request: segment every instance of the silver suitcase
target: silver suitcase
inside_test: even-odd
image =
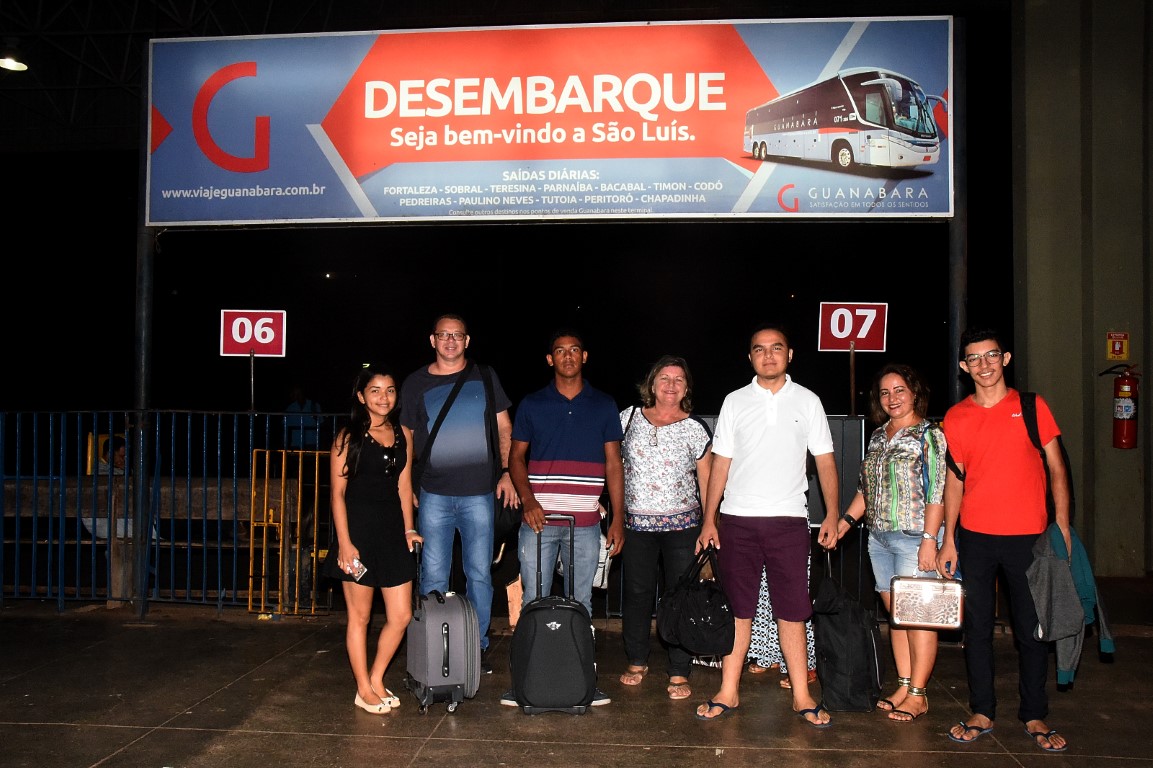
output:
[[[961,582],[949,579],[898,576],[892,578],[890,586],[891,604],[890,620],[892,627],[902,629],[923,629],[956,630],[961,628],[963,608],[963,588]]]

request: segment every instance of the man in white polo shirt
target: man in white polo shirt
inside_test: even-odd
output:
[[[789,671],[794,709],[810,726],[825,727],[831,724],[829,713],[809,693],[804,622],[811,616],[812,604],[808,587],[808,560],[811,546],[807,504],[807,454],[813,454],[827,514],[817,537],[822,546],[835,544],[839,509],[839,488],[831,434],[823,406],[816,394],[792,381],[786,372],[793,354],[783,327],[765,324],[752,333],[749,358],[756,375],[751,383],[725,397],[715,428],[713,469],[709,479],[706,509],[698,546],[716,545],[721,578],[736,622],[733,652],[723,658],[721,690],[697,708],[697,719],[709,720],[726,715],[739,706],[739,682],[750,643],[752,621],[756,611],[761,572],[765,569],[783,656]]]

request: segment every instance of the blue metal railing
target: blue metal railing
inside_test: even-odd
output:
[[[268,488],[293,470],[291,461],[273,460],[269,453],[285,448],[302,415],[280,412],[104,411],[96,412],[0,412],[0,474],[4,491],[0,501],[0,573],[3,581],[0,599],[55,599],[62,611],[68,601],[135,601],[143,614],[149,601],[251,607],[253,594],[259,591],[261,607],[268,603],[271,581],[294,581],[293,605],[316,601],[317,594],[302,595],[302,564],[327,548],[328,522],[327,495],[315,486]],[[851,498],[864,449],[864,422],[858,417],[830,417],[841,483],[843,508]],[[871,575],[861,537],[855,546],[843,548],[837,563],[839,579],[863,599],[872,591]],[[124,474],[100,474],[99,461],[103,439],[122,434],[128,443]],[[321,448],[329,446],[341,416],[321,413],[306,431]],[[311,534],[292,530],[293,515],[267,506],[309,504]],[[296,550],[275,553],[276,570],[266,561],[255,565],[252,558],[267,554],[267,543]],[[809,492],[815,520],[824,517],[819,492]],[[305,472],[300,464],[295,475],[315,474],[324,485],[328,473]],[[253,458],[259,453],[264,464],[254,469]],[[288,455],[317,457],[316,451]],[[614,615],[613,598],[606,607]]]
[[[149,600],[243,606],[247,601],[252,552],[247,536],[253,498],[252,452],[289,450],[290,426],[299,427],[300,414],[252,412],[145,411],[102,411],[98,412],[0,412],[0,478],[4,483],[0,502],[0,600],[21,599],[56,600],[61,610],[68,601],[118,600],[139,602],[142,612]],[[124,435],[127,445],[125,468],[100,466],[103,443],[114,435]],[[305,430],[321,448],[330,446],[339,415],[319,414]],[[327,503],[327,493],[283,494],[278,503]],[[309,510],[317,519],[326,518],[326,509]]]

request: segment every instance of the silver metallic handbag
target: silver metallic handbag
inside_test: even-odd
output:
[[[956,630],[961,628],[963,608],[963,587],[961,582],[951,579],[896,576],[891,579],[890,587],[891,605],[890,619],[892,627],[900,629],[925,629]]]

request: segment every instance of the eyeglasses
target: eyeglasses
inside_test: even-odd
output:
[[[986,360],[990,365],[1001,360],[1003,352],[999,350],[991,350],[981,354],[969,354],[964,357],[965,362],[971,366],[977,365],[982,359]]]
[[[450,339],[460,341],[464,339],[466,334],[458,331],[455,332],[440,331],[434,332],[434,336],[441,341],[446,341]]]

